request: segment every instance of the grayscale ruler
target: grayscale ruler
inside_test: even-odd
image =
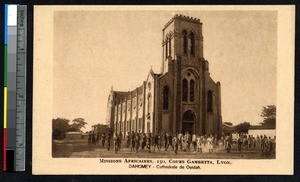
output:
[[[15,165],[15,171],[25,171],[25,162],[26,140],[26,73],[27,39],[27,5],[18,5],[17,14],[17,49],[16,82],[17,82],[16,87],[16,92],[17,96],[16,100],[17,104],[16,111],[16,132]]]

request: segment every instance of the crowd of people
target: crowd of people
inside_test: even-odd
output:
[[[242,134],[238,135],[238,138],[233,139],[231,134],[222,136],[218,139],[217,135],[196,135],[195,133],[191,134],[188,132],[182,133],[178,133],[173,136],[169,133],[153,135],[150,133],[138,133],[133,131],[127,133],[124,137],[122,133],[114,133],[112,137],[110,133],[95,134],[97,133],[90,132],[88,138],[88,145],[100,145],[108,150],[114,149],[115,153],[118,153],[121,149],[121,147],[129,148],[131,152],[135,152],[137,153],[141,150],[151,152],[151,151],[160,150],[168,151],[171,150],[178,154],[178,151],[186,152],[191,151],[202,153],[214,153],[214,149],[225,149],[227,153],[230,153],[233,145],[236,144],[238,151],[247,150],[252,149],[261,150],[263,155],[267,155],[271,152],[274,152],[276,147],[276,137],[272,138],[265,135],[255,137],[251,135]]]
[[[267,155],[271,152],[275,152],[276,146],[276,137],[275,135],[272,139],[271,136],[267,137],[266,135],[262,135],[258,136],[258,134],[255,138],[253,135],[251,135],[242,134],[238,136],[237,143],[238,149],[240,152],[243,148],[245,150],[252,149],[256,149],[261,150],[261,151],[263,155]]]

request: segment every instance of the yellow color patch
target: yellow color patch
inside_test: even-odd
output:
[[[7,87],[4,87],[4,108],[3,106],[4,110],[4,129],[6,129],[7,125]]]

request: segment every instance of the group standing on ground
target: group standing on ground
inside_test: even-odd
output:
[[[270,136],[268,137],[265,135],[258,135],[255,137],[251,135],[249,135],[241,134],[240,136],[239,134],[237,141],[238,149],[239,151],[243,150],[247,150],[252,149],[261,150],[261,151],[263,155],[267,155],[271,152],[274,152],[276,148],[276,137],[275,135],[272,139]]]
[[[151,154],[151,150],[159,150],[169,151],[170,148],[176,155],[180,151],[185,152],[189,151],[193,151],[199,153],[204,153],[205,150],[208,153],[214,153],[214,148],[225,149],[227,153],[231,153],[232,146],[234,142],[231,135],[222,136],[218,139],[216,135],[198,135],[194,133],[190,134],[189,132],[181,133],[177,133],[173,136],[169,133],[152,135],[150,132],[146,133],[136,132],[132,131],[127,133],[125,138],[122,133],[113,133],[113,137],[108,133],[96,134],[90,131],[88,138],[88,145],[100,145],[104,148],[106,144],[107,150],[111,150],[111,142],[113,142],[113,146],[115,153],[119,152],[121,148],[123,139],[127,140],[126,141],[126,147],[131,149],[129,151],[137,153],[141,150],[150,152]],[[251,135],[241,134],[238,137],[236,142],[238,151],[253,149],[261,150],[262,154],[266,155],[275,150],[276,146],[276,137],[272,138],[265,135],[255,137]]]

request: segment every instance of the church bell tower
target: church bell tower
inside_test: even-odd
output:
[[[163,31],[163,36],[162,47],[163,45],[162,72],[163,74],[168,72],[168,61],[170,61],[180,55],[183,64],[192,64],[199,61],[199,59],[203,59],[203,41],[202,28],[202,24],[199,19],[187,16],[179,15],[175,15],[165,26],[162,31]]]

